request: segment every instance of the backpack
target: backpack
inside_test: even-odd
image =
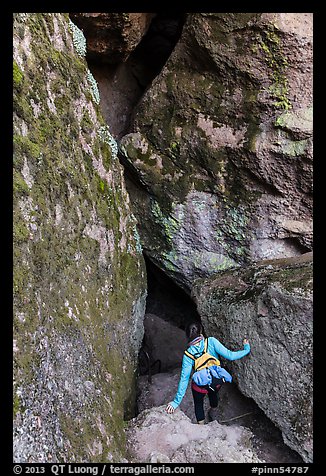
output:
[[[196,385],[200,386],[204,386],[208,385],[212,390],[215,390],[216,384],[226,382],[232,382],[232,376],[224,369],[220,365],[220,361],[216,358],[211,355],[207,352],[208,342],[208,338],[206,338],[204,344],[204,348],[202,352],[197,352],[192,354],[185,349],[185,354],[193,360],[194,360],[194,365],[195,371],[192,378]]]

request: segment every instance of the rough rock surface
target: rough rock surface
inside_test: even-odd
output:
[[[194,279],[237,265],[247,264],[253,261],[299,255],[312,249],[312,13],[195,13],[188,14],[181,37],[169,59],[134,111],[134,120],[129,132],[121,140],[121,151],[133,180],[128,185],[135,213],[139,217],[141,237],[146,254],[188,292]]]
[[[124,450],[123,417],[131,414],[135,396],[135,371],[138,351],[142,340],[146,293],[146,273],[134,217],[131,212],[129,198],[125,188],[122,168],[117,158],[116,144],[100,113],[98,91],[84,59],[86,38],[69,22],[68,14],[21,14],[14,15],[14,61],[13,65],[14,101],[14,333],[14,462],[84,462],[119,461]],[[124,364],[121,368],[122,348]]]
[[[146,32],[151,20],[156,15],[152,13],[70,13],[70,16],[83,32],[87,38],[87,51],[89,59],[94,59],[112,64],[116,64],[127,59],[129,55],[137,45]]]
[[[213,277],[199,280],[194,285],[193,294],[206,331],[209,335],[215,335],[229,348],[238,348],[245,335],[251,342],[251,353],[244,359],[232,362],[232,367],[236,381],[242,393],[254,399],[265,414],[281,429],[285,443],[299,453],[306,462],[311,462],[313,446],[312,421],[313,372],[312,341],[313,322],[312,315],[312,256],[309,252],[306,256],[299,257],[295,264],[295,258],[270,261],[252,266],[222,272]]]
[[[214,421],[206,425],[193,424],[187,416],[178,408],[175,413],[170,415],[165,412],[165,406],[144,410],[138,417],[128,422],[127,435],[130,462],[155,463],[223,463],[262,462],[253,449],[251,441],[253,435],[249,430],[240,426],[226,427]]]

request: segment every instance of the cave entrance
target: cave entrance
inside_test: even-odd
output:
[[[195,304],[187,293],[182,289],[145,255],[148,285],[148,293],[144,323],[145,332],[142,349],[139,354],[139,359],[136,400],[134,417],[145,410],[167,404],[175,395],[180,377],[181,363],[184,351],[187,345],[187,341],[184,330],[189,321],[201,320]],[[251,431],[253,435],[252,444],[259,457],[264,461],[302,464],[302,459],[298,453],[287,446],[283,441],[281,432],[252,399],[243,395],[236,383],[224,385],[219,393],[218,416],[217,421],[225,426],[240,425]],[[191,419],[192,423],[196,423],[190,386],[189,384],[186,393],[180,406],[181,410]],[[205,414],[208,414],[209,404],[207,397],[204,402]],[[147,359],[144,351],[148,350],[150,345],[151,360]]]
[[[147,271],[148,293],[146,308],[146,313],[156,314],[162,319],[171,323],[184,330],[186,325],[189,321],[198,320],[200,321],[200,317],[197,311],[196,305],[187,293],[180,287],[145,255],[144,255]]]
[[[180,37],[186,17],[186,13],[156,13],[146,33],[126,60],[117,64],[110,64],[93,55],[87,58],[89,68],[98,83],[101,100],[102,112],[113,136],[118,140],[129,131],[132,119],[133,110],[154,79],[161,71],[172,52]]]
[[[141,349],[139,355],[139,375],[148,375],[148,380],[151,381],[151,376],[160,372],[167,372],[175,368],[180,367],[184,351],[187,344],[187,340],[185,334],[185,328],[188,322],[196,320],[200,321],[200,317],[197,311],[195,304],[186,292],[182,289],[145,255],[145,260],[147,271],[148,291],[144,321],[144,337]]]

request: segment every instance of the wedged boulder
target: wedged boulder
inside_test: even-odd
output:
[[[124,454],[123,419],[132,412],[135,399],[135,375],[138,352],[142,341],[146,294],[146,272],[135,219],[131,212],[121,166],[117,157],[117,146],[100,112],[97,85],[85,63],[85,38],[64,14],[21,13],[14,15],[14,45],[13,80],[14,84],[13,233],[14,388],[13,459],[18,463],[119,461]]]
[[[144,337],[143,348],[149,353],[152,362],[160,361],[160,365],[153,369],[157,371],[159,370],[163,372],[172,368],[179,367],[181,361],[188,342],[184,331],[166,321],[165,321],[154,314],[146,313],[144,319]]]
[[[158,373],[152,376],[151,384],[148,380],[148,375],[139,376],[137,383],[138,396],[137,397],[137,409],[139,414],[146,410],[166,404],[173,400],[177,389],[180,376],[181,367],[176,368],[167,372]],[[189,384],[185,395],[180,405],[180,409],[189,417],[192,423],[196,423],[193,400],[190,386]],[[206,407],[206,398],[205,400],[205,409]]]
[[[270,260],[251,266],[224,271],[210,278],[196,281],[192,293],[206,331],[210,335],[214,335],[229,348],[236,349],[240,347],[244,337],[249,338],[251,345],[251,353],[243,359],[229,363],[241,392],[252,398],[282,432],[285,443],[299,453],[306,462],[312,462],[313,439],[312,428],[312,404],[313,382],[312,377],[313,353],[313,324],[312,307],[313,277],[312,254],[308,253],[296,259]]]
[[[155,79],[135,109],[130,131],[122,138],[120,148],[133,179],[128,185],[135,213],[139,217],[141,237],[146,255],[188,292],[194,280],[234,266],[246,264],[258,260],[293,256],[312,250],[312,13],[195,13],[188,14],[180,39],[160,74]]]
[[[129,462],[168,463],[223,463],[262,462],[253,449],[251,440],[253,436],[250,431],[240,426],[225,427],[214,421],[206,425],[193,424],[187,416],[178,408],[171,416],[165,412],[165,405],[144,411],[129,422],[126,432],[128,444]]]
[[[87,51],[89,59],[95,59],[102,62],[110,64],[117,64],[126,60],[131,52],[132,52],[146,32],[152,19],[156,15],[153,13],[70,13],[70,17],[83,32],[87,39]]]

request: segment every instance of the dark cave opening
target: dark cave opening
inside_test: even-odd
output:
[[[127,61],[134,76],[143,92],[144,92],[161,70],[171,54],[180,37],[185,19],[185,13],[179,14],[159,13],[153,19],[147,32],[130,56]]]
[[[139,413],[137,401],[140,394],[139,379],[145,378],[149,385],[153,383],[152,379],[153,375],[169,372],[181,366],[183,353],[187,346],[185,327],[189,321],[201,321],[195,304],[187,293],[181,288],[163,271],[144,254],[147,274],[147,296],[144,320],[144,335],[138,357],[137,386],[137,394],[133,412],[133,417]]]
[[[156,314],[160,318],[173,324],[183,330],[188,322],[194,320],[201,320],[197,310],[196,305],[185,291],[181,288],[158,267],[145,255],[145,259],[147,270],[148,292],[146,308],[146,313]]]
[[[186,17],[186,13],[157,13],[152,20],[147,31],[141,40],[125,61],[119,63],[111,64],[94,55],[87,55],[88,66],[98,84],[101,98],[101,109],[113,136],[118,139],[130,131],[133,110],[154,79],[161,71],[181,36],[182,30]],[[78,25],[78,18],[74,18],[74,22]],[[85,33],[87,40],[87,31]]]
[[[147,297],[144,321],[144,336],[141,348],[139,354],[138,369],[140,375],[149,375],[149,381],[155,373],[167,371],[181,364],[182,354],[186,344],[185,328],[188,322],[201,320],[195,304],[186,292],[182,289],[169,277],[144,254],[147,272]],[[168,339],[170,349],[168,357],[164,347],[167,342]]]

